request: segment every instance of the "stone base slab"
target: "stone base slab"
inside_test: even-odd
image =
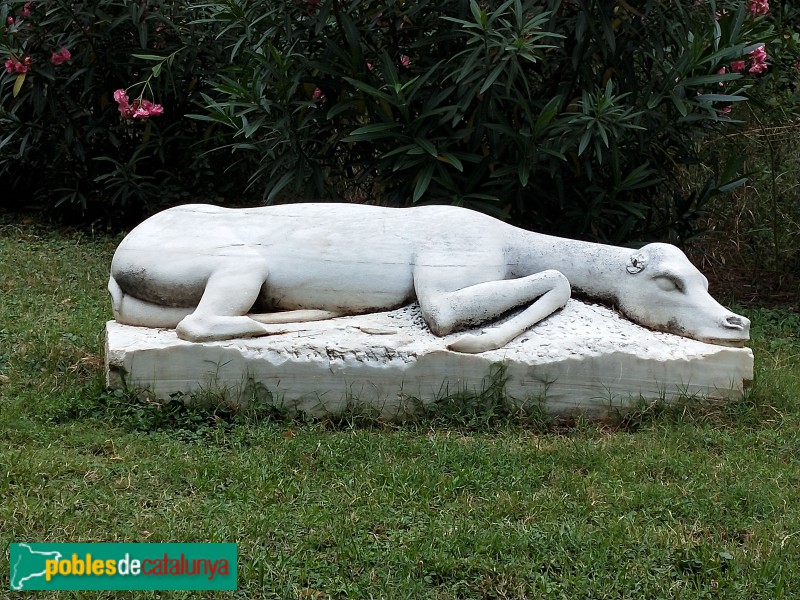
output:
[[[643,398],[672,401],[685,396],[724,398],[739,396],[753,377],[753,355],[751,349],[715,346],[669,334],[649,331],[624,319],[608,308],[572,300],[562,309],[503,348],[475,355],[450,352],[446,345],[461,334],[438,338],[429,332],[416,305],[387,312],[306,323],[271,326],[276,334],[263,337],[197,344],[178,339],[174,331],[134,327],[110,321],[106,327],[106,372],[108,385],[149,388],[158,398],[207,391],[224,394],[233,401],[244,401],[263,390],[290,412],[302,411],[315,416],[336,413],[355,405],[369,405],[388,418],[401,416],[421,402],[430,402],[454,392],[484,390],[492,366],[499,362],[506,366],[506,393],[519,403],[541,402],[544,409],[555,414],[607,415],[610,409],[627,406]]]

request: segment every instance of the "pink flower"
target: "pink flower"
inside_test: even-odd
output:
[[[131,108],[129,103],[129,99],[124,89],[118,89],[113,93],[114,100],[119,104],[118,108],[120,113],[124,116],[131,116],[132,114]]]
[[[751,61],[751,65],[747,72],[754,74],[760,74],[765,72],[768,68],[768,66],[766,62],[768,57],[763,44],[750,53]]]
[[[746,62],[743,60],[738,60],[736,61],[732,61],[730,67],[732,72],[739,73],[745,70],[746,66]]]
[[[400,63],[402,67],[407,68],[409,67],[410,63],[410,59],[407,55],[402,55],[400,59]]]
[[[56,66],[60,65],[66,62],[71,59],[71,55],[70,51],[66,48],[62,47],[58,52],[52,52],[51,57],[51,63]]]
[[[139,98],[141,99],[134,100],[133,105],[134,109],[133,118],[138,119],[147,118],[151,116],[159,116],[163,114],[163,106],[155,104],[148,100]]]
[[[9,26],[14,25],[15,21],[13,17],[11,16],[9,16],[7,20],[7,23]]]
[[[321,89],[322,88],[316,87],[312,95],[312,97],[313,101],[318,102],[323,102],[326,100],[326,96],[324,93]]]
[[[764,15],[768,13],[770,9],[769,5],[768,0],[750,0],[749,7],[749,11],[755,16],[759,16]]]
[[[722,75],[726,74],[728,72],[727,71],[726,67],[722,66],[717,72],[717,74]],[[719,84],[719,86],[723,86],[726,84],[722,81],[720,81]]]
[[[31,10],[33,3],[32,1],[27,1],[24,5],[22,9],[22,13],[23,17],[29,17],[31,14]]]
[[[767,54],[765,50],[765,46],[762,44],[749,53],[751,57],[754,62],[765,62],[767,58]]]
[[[368,62],[366,64],[368,71],[372,71],[374,67],[373,68],[373,64]]]
[[[23,61],[13,58],[6,60],[5,65],[6,72],[12,74],[14,73],[19,74],[26,73],[31,65],[31,57],[25,57]]]
[[[731,113],[732,109],[732,106],[728,106],[717,109],[719,114],[723,115],[727,115]]]
[[[142,119],[152,116],[159,116],[163,114],[163,107],[141,97],[135,100],[131,104],[128,96],[124,89],[118,89],[113,93],[114,100],[119,104],[118,109],[121,115],[127,118]]]

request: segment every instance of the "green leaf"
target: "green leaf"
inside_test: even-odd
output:
[[[358,27],[350,16],[342,12],[337,15],[337,19],[340,25],[344,30],[349,49],[353,56],[361,60],[361,40]]]
[[[479,93],[483,93],[492,86],[499,76],[502,73],[506,66],[506,61],[501,61],[492,71],[489,75],[484,83],[480,88]]]
[[[528,161],[523,161],[520,165],[518,173],[520,184],[523,188],[527,186],[530,174],[530,166]]]
[[[430,163],[424,168],[416,182],[412,200],[415,203],[421,198],[429,186],[433,174],[434,164]]]
[[[629,213],[635,216],[639,219],[642,220],[646,218],[646,214],[645,213],[646,207],[638,203],[630,202],[619,202],[619,206]]]
[[[346,142],[355,141],[367,141],[371,139],[377,139],[384,136],[380,135],[394,130],[398,128],[398,124],[394,123],[373,123],[358,128],[351,132],[351,134],[341,139]]]
[[[418,149],[417,145],[411,144],[407,144],[395,148],[392,150],[382,155],[382,158],[387,158],[401,154],[409,153],[413,150]]]
[[[561,101],[561,96],[555,96],[544,106],[533,127],[534,132],[538,132],[554,118],[557,114],[559,105]]]
[[[469,57],[460,64],[462,64],[461,68],[457,73],[455,77],[456,83],[461,83],[469,76],[475,74],[475,66],[482,53],[482,48],[476,48],[473,50],[466,50],[456,56],[460,61],[462,54],[469,53]]]
[[[481,10],[476,0],[470,0],[470,9],[474,19],[476,23],[483,25],[485,24],[486,16],[486,12]]]
[[[597,128],[601,138],[602,138],[603,142],[606,147],[609,147],[609,141],[605,128],[602,124],[598,123],[598,127]]]
[[[155,61],[159,62],[164,60],[165,57],[149,54],[131,54],[132,57],[137,58],[143,60],[151,61]]]
[[[670,98],[677,109],[684,118],[688,114],[688,110],[684,101],[680,99],[674,92],[670,94]]]
[[[712,94],[704,94],[694,97],[697,101],[720,102],[735,102],[746,101],[747,97],[738,95],[718,94],[710,93]]]
[[[583,135],[580,141],[578,152],[578,156],[582,155],[586,148],[590,142],[592,137],[591,130],[587,130]]]
[[[267,197],[267,201],[271,202],[276,199],[281,190],[287,186],[294,175],[291,171],[284,174],[272,187]]]
[[[251,123],[244,114],[241,115],[242,123],[242,129],[246,138],[252,137],[255,132],[259,129],[263,121],[263,118],[258,118],[255,122]]]
[[[648,110],[652,110],[658,106],[663,101],[663,96],[654,93],[649,98],[646,106]]]
[[[437,158],[439,153],[433,143],[426,139],[422,138],[415,138],[415,143],[426,152],[435,158]]]
[[[633,169],[618,186],[618,191],[628,191],[650,187],[662,180],[657,176],[657,171],[651,168],[647,162]]]
[[[738,44],[734,46],[726,46],[704,58],[699,64],[709,64],[717,66],[719,62],[735,59],[742,56],[745,44]]]
[[[344,80],[350,83],[360,90],[370,95],[384,100],[388,102],[392,102],[392,97],[376,88],[362,81],[353,78],[345,77]]]
[[[739,74],[733,73],[722,75],[718,74],[698,76],[688,78],[681,81],[681,85],[685,87],[697,87],[710,84],[716,84],[737,79]]]
[[[742,26],[745,20],[746,13],[744,3],[740,3],[730,32],[729,39],[729,44],[734,44],[739,38]]]
[[[13,88],[12,95],[15,99],[17,97],[21,89],[26,77],[26,73],[19,73],[16,79]]]
[[[460,172],[463,172],[463,164],[459,158],[448,152],[442,152],[437,158],[439,161],[444,162],[453,166]]]
[[[740,187],[748,181],[749,177],[742,177],[727,183],[719,187],[719,191],[724,193],[731,191]]]

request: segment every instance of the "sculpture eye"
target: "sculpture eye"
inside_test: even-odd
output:
[[[656,283],[658,287],[662,290],[667,292],[676,291],[684,291],[679,281],[673,277],[667,276],[660,276],[656,278]]]

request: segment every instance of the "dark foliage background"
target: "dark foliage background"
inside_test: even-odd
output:
[[[7,72],[0,79],[0,184],[6,191],[0,203],[10,209],[29,204],[86,219],[115,216],[132,221],[158,209],[187,200],[240,203],[328,200],[368,202],[399,206],[425,202],[453,203],[473,207],[543,231],[614,242],[655,238],[680,241],[690,237],[713,198],[744,183],[741,152],[723,152],[708,141],[730,128],[733,117],[749,116],[745,104],[755,95],[759,107],[793,93],[797,13],[786,3],[762,15],[750,2],[508,0],[502,3],[461,0],[328,0],[281,2],[231,0],[196,4],[99,0],[72,3],[48,1],[2,3],[2,52],[13,60],[32,59],[27,73]],[[164,115],[140,119],[123,118],[112,95],[117,88],[164,106]],[[771,68],[750,74],[754,51],[764,44]],[[55,66],[49,58],[60,48],[69,48],[71,60]],[[687,179],[687,168],[703,163],[703,177]]]

